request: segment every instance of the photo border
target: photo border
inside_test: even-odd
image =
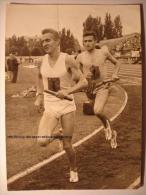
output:
[[[143,186],[136,190],[130,190],[126,189],[122,190],[77,190],[64,190],[48,190],[22,191],[24,192],[16,191],[5,191],[6,189],[7,183],[5,186],[6,173],[4,170],[6,166],[4,165],[6,162],[6,156],[5,151],[6,153],[5,138],[5,133],[1,131],[0,133],[0,137],[4,138],[0,142],[0,159],[2,158],[2,161],[0,160],[0,173],[2,173],[0,177],[0,194],[8,194],[6,193],[15,194],[31,194],[35,193],[38,194],[42,193],[44,194],[48,194],[48,192],[56,195],[59,194],[70,194],[74,193],[79,194],[77,193],[82,194],[82,193],[86,195],[90,194],[111,195],[123,195],[129,194],[136,195],[142,195],[146,193],[146,181],[145,168],[145,164],[142,165],[142,182]],[[90,2],[85,0],[84,1],[80,0],[81,1],[74,0],[70,1],[64,0],[63,1],[43,0],[41,2],[36,0],[17,0],[13,1],[1,1],[0,4],[0,27],[2,26],[0,33],[0,40],[2,52],[1,50],[0,55],[0,64],[4,63],[4,57],[5,51],[4,53],[5,47],[4,48],[5,38],[5,23],[4,25],[5,19],[5,7],[6,3],[14,3],[12,2],[19,3],[23,3],[42,4],[55,4],[103,4],[107,5],[112,4],[119,4],[117,5],[124,4],[128,4],[132,5],[135,4],[139,4],[143,5],[143,9],[141,5],[142,12],[141,12],[144,19],[142,22],[142,28],[144,28],[146,21],[146,2],[141,0],[135,0],[131,1],[125,0],[106,0],[102,1],[96,0],[91,0]],[[142,112],[143,110],[142,119],[143,119],[142,124],[143,131],[142,132],[142,138],[143,142],[142,147],[143,152],[142,153],[142,157],[144,160],[146,156],[145,153],[145,135],[146,137],[145,130],[146,123],[145,120],[146,112],[145,105],[146,107],[145,102],[144,100],[146,96],[146,92],[145,85],[146,81],[145,77],[146,71],[145,73],[146,68],[145,59],[145,46],[146,42],[145,38],[146,34],[144,29],[142,29],[142,34],[143,32],[142,39],[142,46],[143,50],[142,52],[143,56],[142,63],[143,61],[142,75],[143,79],[142,80],[142,99],[143,97],[142,106]],[[1,113],[0,122],[0,128],[1,130],[5,129],[5,115],[4,117],[5,109],[5,85],[3,81],[4,77],[4,68],[0,65],[0,93],[2,92],[3,96],[0,96],[0,106],[2,114]]]

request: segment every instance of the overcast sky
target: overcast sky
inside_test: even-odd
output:
[[[81,44],[82,40],[83,23],[90,13],[94,17],[100,16],[104,24],[105,13],[107,12],[111,14],[112,19],[114,19],[116,15],[120,15],[123,27],[123,34],[129,34],[135,32],[140,32],[140,7],[137,5],[8,5],[6,15],[6,37],[10,37],[14,34],[18,36],[29,36],[40,35],[42,29],[47,28],[53,28],[57,30],[61,30],[64,26],[66,29],[70,29],[73,34],[79,41]]]

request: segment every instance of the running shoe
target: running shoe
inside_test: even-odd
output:
[[[79,181],[78,174],[78,172],[76,171],[70,171],[70,177],[69,181],[74,183]]]
[[[117,147],[117,132],[114,130],[113,129],[112,136],[111,141],[110,139],[111,148],[116,149]]]

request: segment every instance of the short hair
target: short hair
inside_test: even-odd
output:
[[[83,34],[83,38],[87,36],[93,36],[96,41],[97,39],[97,37],[94,31],[85,31]]]
[[[45,29],[43,29],[41,33],[42,33],[42,35],[49,33],[51,33],[53,36],[55,41],[56,40],[60,40],[60,38],[59,34],[56,30],[49,28]]]

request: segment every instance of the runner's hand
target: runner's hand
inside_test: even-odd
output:
[[[117,74],[113,74],[112,77],[113,80],[118,80],[119,78]]]
[[[86,75],[87,80],[92,78],[92,73],[90,72],[88,72],[87,77]]]
[[[43,94],[39,94],[37,97],[35,102],[34,103],[34,104],[36,107],[38,111],[38,112],[42,112],[44,109],[44,99]]]
[[[63,99],[68,96],[68,91],[66,90],[60,90],[56,93],[56,97],[59,97],[57,98]]]

